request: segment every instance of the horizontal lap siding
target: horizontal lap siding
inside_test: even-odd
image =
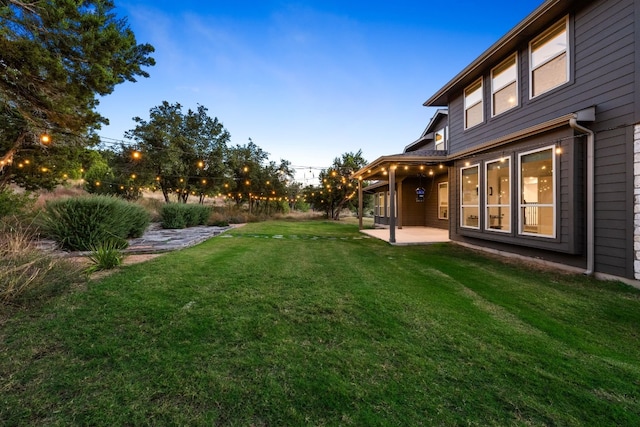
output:
[[[402,183],[402,216],[403,214],[402,223],[403,226],[425,226],[425,217],[427,208],[426,206],[429,201],[428,199],[421,203],[416,203],[415,191],[419,184],[417,179],[414,178],[410,179],[405,179]]]
[[[596,271],[628,277],[632,270],[629,255],[633,249],[632,230],[627,230],[629,215],[633,214],[632,201],[628,200],[629,186],[633,184],[633,171],[629,169],[628,157],[633,155],[633,143],[625,127],[633,124],[635,113],[635,9],[633,0],[606,1],[602,0],[570,13],[572,42],[570,52],[572,68],[572,79],[570,83],[533,99],[529,99],[528,43],[518,48],[519,65],[519,106],[491,119],[490,68],[497,64],[490,64],[484,72],[484,123],[467,131],[463,129],[464,110],[462,92],[450,99],[450,150],[452,154],[552,119],[596,105],[596,123],[583,123],[596,132],[595,155],[595,219]],[[575,188],[582,188],[583,172],[579,168],[587,155],[582,152],[583,160],[572,165],[562,163],[560,170],[560,192],[562,200],[574,198],[575,206],[582,206],[585,196],[572,194]],[[560,206],[561,226],[558,231],[562,234],[582,231],[565,223],[572,215],[572,207],[561,202]],[[574,138],[575,144],[585,144],[586,138]],[[584,225],[584,218],[578,217],[577,222]],[[576,176],[569,176],[572,169],[576,170]]]

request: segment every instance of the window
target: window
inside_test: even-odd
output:
[[[390,192],[387,192],[386,195],[386,215],[384,216],[389,217],[390,217],[391,208],[390,205]]]
[[[544,93],[569,81],[568,38],[568,18],[564,18],[530,44],[530,95],[532,98]]]
[[[555,208],[556,204],[555,185],[555,165],[554,146],[525,153],[519,155],[519,232],[524,235],[532,235],[555,238]]]
[[[486,184],[485,193],[486,212],[485,210],[485,228],[492,231],[511,232],[511,207],[510,198],[511,194],[510,175],[510,158],[503,158],[501,159],[485,163],[486,170],[485,177]]]
[[[446,150],[446,127],[435,132],[434,140],[435,144],[435,150]]]
[[[442,182],[438,184],[438,219],[448,219],[448,199],[449,195],[448,190],[448,182]]]
[[[517,55],[514,54],[497,67],[493,69],[491,73],[492,93],[492,115],[496,116],[518,105],[517,70]]]
[[[484,118],[483,113],[483,93],[482,80],[481,78],[467,88],[464,92],[465,123],[465,130],[483,122]]]
[[[478,192],[479,174],[479,166],[477,165],[472,166],[461,169],[461,227],[479,229],[479,196]]]
[[[385,202],[384,197],[384,193],[381,192],[376,194],[376,204],[374,212],[375,212],[375,215],[380,217],[384,216]]]

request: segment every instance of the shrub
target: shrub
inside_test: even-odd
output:
[[[166,229],[178,229],[187,227],[191,227],[199,225],[206,225],[212,208],[203,205],[174,203],[170,203],[163,206],[160,213],[162,227]]]
[[[0,187],[0,218],[11,216],[23,215],[32,207],[35,201],[30,195],[29,193],[20,194],[7,187]]]
[[[185,228],[187,223],[185,218],[183,209],[181,204],[175,203],[170,203],[164,205],[160,211],[161,223],[162,228],[169,229],[180,229]]]
[[[2,222],[0,226],[0,302],[4,304],[28,303],[39,300],[57,293],[74,283],[79,283],[86,280],[80,266],[62,258],[57,258],[36,248],[34,241],[34,232],[32,228],[19,226]]]
[[[124,241],[128,238],[140,237],[149,225],[150,217],[143,207],[111,196],[89,196],[55,200],[47,202],[41,224],[45,234],[57,241],[64,249],[73,250],[88,250],[109,240],[117,239]]]
[[[124,258],[124,253],[121,251],[126,247],[121,240],[113,239],[102,242],[91,248],[91,252],[87,258],[94,264],[87,270],[90,272],[111,269],[121,265]]]

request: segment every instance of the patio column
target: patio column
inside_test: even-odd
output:
[[[389,226],[390,234],[389,239],[389,243],[396,243],[395,232],[396,223],[395,208],[396,191],[395,186],[395,174],[396,170],[395,166],[390,166],[388,174],[389,176],[389,191],[390,199],[389,203],[390,209]]]
[[[358,178],[358,208],[359,230],[363,230],[363,197],[362,184],[362,180]]]
[[[398,208],[397,223],[398,229],[402,229],[403,227],[403,211],[402,207],[403,205],[402,201],[403,195],[403,186],[402,184],[405,178],[406,177],[404,177],[397,181],[398,190],[397,191],[398,198],[397,196]]]

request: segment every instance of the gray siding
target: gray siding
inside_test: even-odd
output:
[[[452,94],[449,104],[450,148],[451,154],[552,119],[595,105],[597,122],[584,124],[596,132],[595,155],[595,242],[596,271],[632,278],[631,254],[633,250],[632,230],[628,229],[633,209],[630,189],[633,184],[633,172],[628,158],[633,156],[633,141],[627,127],[633,124],[638,114],[635,110],[636,92],[636,35],[634,21],[637,12],[634,0],[594,1],[582,9],[568,11],[570,18],[570,55],[571,71],[570,82],[534,99],[529,98],[528,40],[522,43],[518,49],[519,75],[519,106],[494,118],[490,117],[490,66],[484,72],[484,123],[468,130],[463,129],[463,93]],[[582,184],[584,177],[584,154],[579,147],[570,164],[562,163],[560,175],[560,192],[562,199],[560,233],[561,240],[573,247],[567,250],[583,252],[584,224],[584,191]],[[550,20],[550,24],[566,15],[559,15]],[[457,219],[452,217],[452,229],[457,225]],[[457,173],[452,181],[457,184]]]

